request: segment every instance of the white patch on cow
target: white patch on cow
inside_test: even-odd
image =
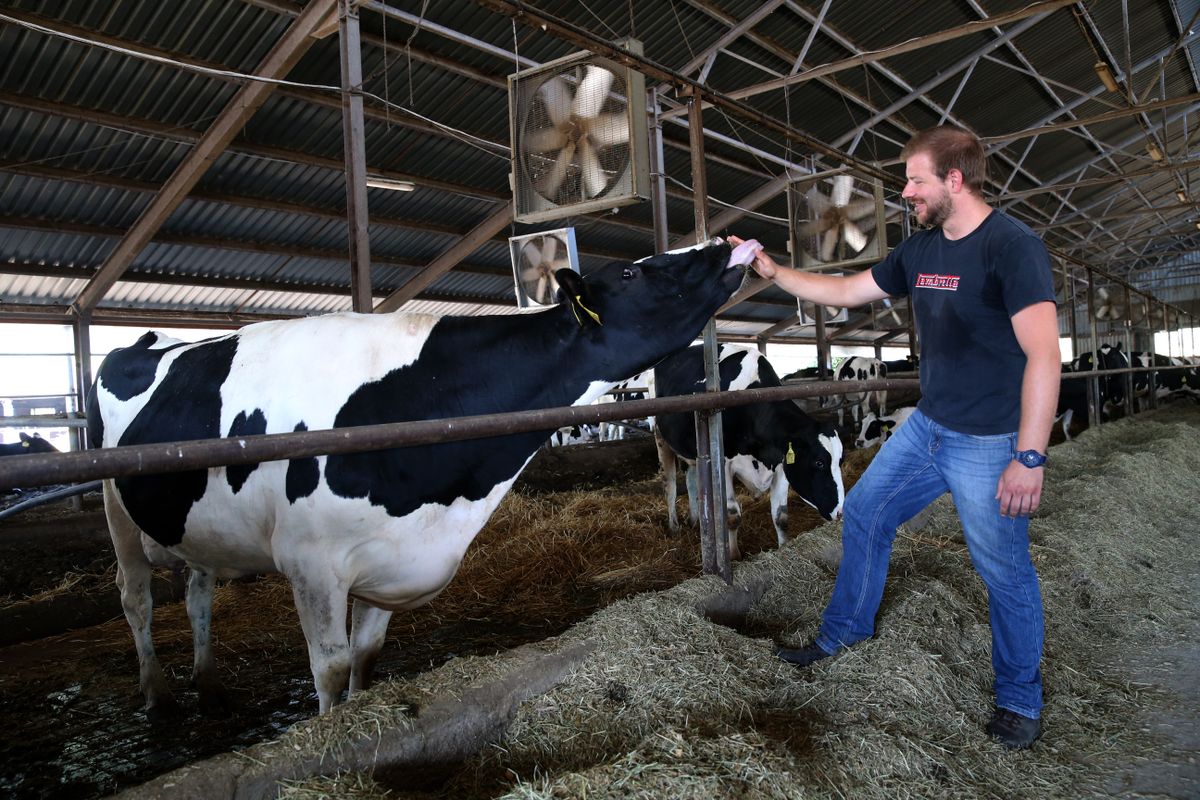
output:
[[[349,312],[302,319],[267,322],[243,330],[227,381],[222,382],[220,433],[228,433],[236,415],[260,409],[267,419],[266,433],[288,433],[301,421],[310,430],[329,429],[349,396],[360,386],[383,379],[388,373],[415,362],[439,318],[421,314],[360,314]]]
[[[843,446],[839,437],[819,434],[818,441],[830,455],[830,463],[827,465],[829,469],[837,487],[838,503],[831,513],[831,517],[836,519],[840,515],[844,501],[845,493],[841,465],[843,454]]]
[[[752,456],[743,454],[734,456],[726,459],[726,469],[735,477],[756,497],[768,491],[771,487],[774,473],[764,464]]]
[[[724,242],[721,238],[717,237],[693,245],[670,250],[660,254],[653,254],[634,261],[635,264],[663,255],[674,255],[702,249],[715,244],[720,244]]]

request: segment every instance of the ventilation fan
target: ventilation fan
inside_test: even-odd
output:
[[[840,172],[835,175],[809,179],[792,184],[789,193],[789,214],[791,221],[794,259],[801,268],[829,265],[841,266],[878,262],[886,255],[886,234],[884,224],[884,197],[882,181],[849,172]]]
[[[515,220],[523,222],[537,222],[626,205],[646,199],[649,193],[644,75],[612,60],[584,52],[569,56],[509,76],[510,122]],[[642,46],[635,40],[625,40],[624,48],[640,55]]]
[[[1097,320],[1115,320],[1122,319],[1125,313],[1123,305],[1118,304],[1116,292],[1110,292],[1107,288],[1099,287],[1096,291],[1096,306],[1094,314]]]
[[[558,284],[553,274],[559,269],[566,268],[579,272],[579,265],[574,228],[564,228],[509,238],[511,260],[513,265],[517,303],[519,308],[538,308],[553,305],[557,302]]]
[[[834,324],[843,323],[848,320],[848,312],[846,308],[842,308],[830,306],[819,306],[825,324]],[[798,308],[801,325],[815,325],[818,306],[811,302],[798,300]]]

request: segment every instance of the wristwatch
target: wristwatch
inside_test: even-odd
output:
[[[1047,456],[1035,450],[1024,450],[1016,453],[1014,457],[1016,461],[1029,468],[1035,468],[1043,466],[1048,460]]]

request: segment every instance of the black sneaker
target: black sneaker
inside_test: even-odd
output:
[[[814,642],[797,649],[778,648],[775,653],[780,659],[795,666],[802,667],[808,666],[817,661],[830,657],[830,654],[826,652]]]
[[[996,739],[1007,749],[1016,750],[1028,748],[1040,735],[1041,731],[1040,720],[1026,717],[1008,709],[997,708],[992,718],[987,724],[985,729],[992,737]]]

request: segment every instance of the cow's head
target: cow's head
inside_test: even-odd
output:
[[[560,286],[559,303],[568,308],[581,336],[601,367],[599,378],[618,382],[650,367],[665,356],[690,344],[704,325],[741,284],[745,272],[737,267],[750,264],[758,244],[750,241],[734,248],[718,238],[701,246],[659,254],[634,262],[612,262],[581,276],[567,269],[555,274]]]
[[[25,454],[37,453],[60,452],[50,442],[44,439],[37,433],[30,435],[23,432],[19,433],[21,448],[21,452]]]
[[[784,445],[786,449],[783,460],[784,472],[792,489],[807,503],[813,507],[827,520],[836,519],[841,512],[845,494],[841,466],[843,446],[834,426],[830,424],[814,425],[810,418],[799,425],[788,425],[789,436]]]
[[[855,442],[855,447],[861,449],[869,447],[880,442],[885,434],[894,426],[893,422],[882,420],[873,412],[868,412],[862,419],[860,432]]]

